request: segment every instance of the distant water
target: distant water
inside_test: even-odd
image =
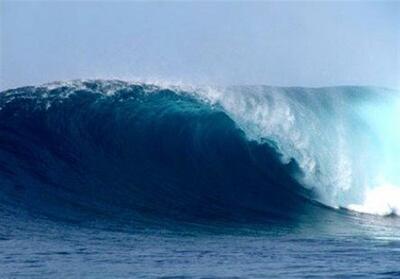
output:
[[[0,278],[314,278],[400,278],[400,169],[400,129],[396,129],[400,110],[400,92],[393,90],[369,87],[283,88],[260,86],[239,86],[223,88],[200,88],[103,80],[90,80],[54,83],[8,90],[0,93]]]

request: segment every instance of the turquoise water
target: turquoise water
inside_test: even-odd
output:
[[[397,161],[400,155],[399,135],[397,127],[400,99],[398,91],[371,87],[285,88],[262,86],[240,86],[224,88],[199,88],[98,80],[53,83],[4,91],[0,93],[0,278],[393,278],[400,277],[400,193]]]

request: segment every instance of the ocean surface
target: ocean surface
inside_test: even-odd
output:
[[[392,89],[373,87],[339,87],[311,88],[256,86],[198,87],[157,82],[153,84],[115,80],[76,80],[0,91],[0,278],[400,278],[400,92]]]

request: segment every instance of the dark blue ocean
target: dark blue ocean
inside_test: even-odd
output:
[[[391,89],[367,87],[287,88],[260,86],[238,86],[215,88],[136,83],[113,80],[66,81],[0,91],[0,278],[400,278],[400,179],[398,118],[400,111],[400,93]]]

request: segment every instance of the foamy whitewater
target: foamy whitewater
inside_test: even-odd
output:
[[[149,83],[114,80],[77,80],[11,89],[0,93],[0,273],[6,278],[52,278],[56,277],[77,278],[301,278],[309,276],[320,278],[394,278],[399,276],[400,215],[400,91],[375,87],[337,87],[315,88],[257,86],[202,87],[162,82]]]
[[[305,187],[314,189],[318,192],[320,201],[332,207],[343,207],[366,213],[383,215],[398,214],[400,203],[400,165],[397,160],[400,156],[400,93],[396,91],[380,88],[367,88],[345,87],[310,89],[298,88],[277,88],[261,87],[240,87],[216,91],[211,89],[204,95],[214,103],[221,104],[226,111],[251,138],[260,141],[266,140],[274,143],[287,161],[293,158],[298,162],[303,175],[297,178]]]

